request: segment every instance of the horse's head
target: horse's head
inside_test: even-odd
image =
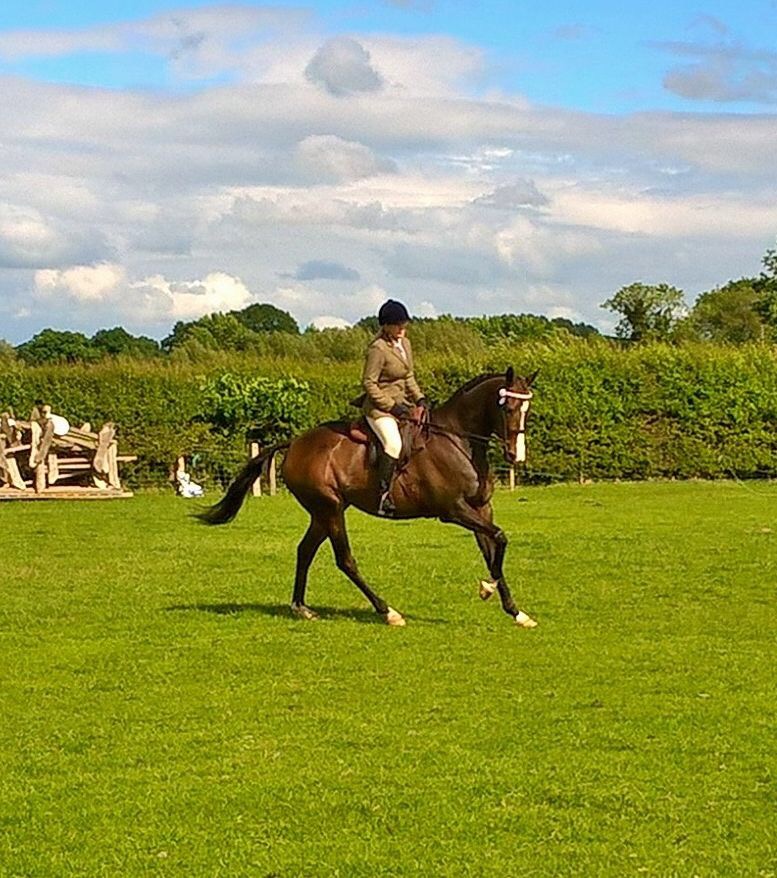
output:
[[[527,377],[516,376],[512,366],[507,369],[503,384],[498,391],[498,406],[501,412],[501,424],[496,431],[504,443],[505,460],[510,464],[526,461],[525,433],[527,417],[533,395],[531,387],[538,373],[537,371]]]

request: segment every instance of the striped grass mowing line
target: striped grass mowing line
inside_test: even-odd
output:
[[[0,608],[0,876],[357,876],[774,875],[776,486],[723,483],[643,483],[526,489],[496,496],[497,519],[511,538],[506,567],[518,604],[540,620],[535,632],[516,629],[494,600],[484,605],[476,596],[483,565],[471,535],[437,522],[384,522],[349,513],[352,546],[365,576],[409,621],[398,631],[381,624],[323,547],[311,570],[309,603],[323,615],[318,623],[299,622],[288,615],[296,543],[307,518],[288,496],[251,500],[233,525],[207,530],[186,517],[192,506],[176,498],[145,496],[111,504],[2,504],[3,580]]]

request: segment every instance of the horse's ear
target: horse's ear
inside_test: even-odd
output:
[[[511,365],[506,372],[505,379],[505,383],[508,388],[513,385],[515,375],[514,374],[514,369]]]
[[[532,386],[538,375],[540,370],[536,369],[532,374],[525,379],[527,386],[530,387]]]

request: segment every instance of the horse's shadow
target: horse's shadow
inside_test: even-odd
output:
[[[292,621],[302,621],[294,619],[288,604],[248,603],[199,603],[167,606],[165,612],[185,612],[196,611],[225,616],[236,616],[244,614],[259,614],[272,617],[284,617]],[[341,608],[316,605],[315,610],[322,620],[338,620],[342,619],[363,624],[373,624],[386,625],[383,621],[373,610],[366,608]],[[403,614],[408,621],[430,624],[447,624],[449,620]]]

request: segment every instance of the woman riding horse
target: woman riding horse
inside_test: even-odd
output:
[[[494,521],[492,508],[493,478],[488,459],[488,446],[492,435],[498,441],[509,464],[525,459],[524,437],[534,377],[519,378],[510,367],[506,372],[480,375],[470,381],[432,412],[425,428],[426,438],[409,458],[393,489],[397,518],[435,518],[461,526],[474,534],[491,578],[481,582],[480,597],[485,600],[498,591],[503,610],[522,628],[536,627],[536,622],[516,606],[505,578],[503,565],[508,539]],[[382,488],[375,469],[369,465],[368,445],[354,436],[347,422],[325,422],[288,442],[267,449],[240,470],[221,501],[198,515],[207,524],[224,524],[235,517],[251,487],[277,451],[287,449],[281,470],[287,488],[310,515],[310,523],[298,547],[291,611],[302,619],[315,619],[317,614],[305,604],[308,570],[323,541],[331,542],[337,564],[390,626],[403,626],[406,620],[372,589],[360,573],[350,547],[344,513],[351,505],[369,514],[376,514]]]
[[[396,511],[390,495],[392,480],[402,448],[398,419],[409,415],[411,404],[426,407],[426,400],[415,378],[412,348],[406,333],[410,317],[406,308],[401,302],[389,299],[379,308],[378,317],[381,331],[368,348],[362,376],[363,395],[362,407],[368,423],[380,441],[382,452],[379,457],[380,500],[377,515],[391,517]]]

